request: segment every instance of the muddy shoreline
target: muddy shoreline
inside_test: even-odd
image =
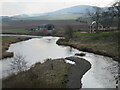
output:
[[[48,60],[42,64],[40,63],[34,64],[36,65],[27,71],[24,71],[17,74],[18,75],[13,75],[2,79],[3,84],[3,88],[81,88],[82,86],[81,79],[86,72],[91,68],[91,64],[87,61],[85,59],[74,57],[69,57],[65,58],[52,60]],[[70,60],[75,62],[75,65],[70,64],[65,62],[66,59]],[[51,63],[52,65],[54,67],[51,67]]]
[[[100,50],[94,50],[91,48],[87,48],[83,47],[85,48],[81,47],[80,47],[74,43],[72,43],[65,39],[59,39],[56,43],[56,44],[64,46],[69,46],[73,48],[78,49],[78,50],[92,53],[101,55],[106,56],[113,58],[113,60],[120,62],[119,60],[120,58],[116,57],[118,56],[113,56],[108,53],[105,52]]]
[[[1,55],[0,60],[5,59],[3,58],[8,58],[9,56],[9,58],[14,56],[14,53],[12,52],[6,52],[6,49],[7,51],[11,43],[12,44],[18,42],[28,40],[32,38],[30,37],[15,37],[14,40],[10,40],[6,41],[5,40],[3,41],[2,39],[2,57]],[[4,36],[3,35],[3,37],[4,37]],[[9,37],[9,36],[8,35],[8,37]]]
[[[83,76],[91,67],[90,63],[85,62],[83,61],[87,61],[79,58],[71,57],[67,57],[69,58],[61,59],[57,59],[55,60],[60,60],[61,62],[53,60],[49,61],[47,61],[45,63],[42,64],[44,66],[41,66],[41,64],[37,64],[32,69],[32,71],[26,71],[22,74],[21,74],[22,72],[17,75],[15,75],[16,79],[18,84],[25,81],[18,80],[20,79],[18,78],[20,77],[24,78],[30,74],[30,76],[31,77],[27,78],[27,80],[32,79],[30,78],[35,77],[36,80],[41,80],[39,81],[36,82],[33,78],[33,83],[29,86],[28,84],[27,86],[25,85],[24,87],[32,88],[37,87],[35,84],[35,83],[40,82],[45,84],[44,85],[46,86],[41,86],[37,88],[81,88],[82,85],[81,80],[81,79]],[[7,82],[11,83],[13,82],[10,82],[15,80],[15,79],[13,76],[12,79],[4,78],[5,86],[3,87],[12,87],[5,83]],[[63,63],[65,59],[70,60],[75,62],[77,64],[73,65],[65,64]],[[39,74],[41,74],[42,73],[46,73],[41,76],[41,75],[39,77]],[[51,62],[53,65],[53,70],[51,67]],[[22,86],[17,86],[19,87],[14,87],[17,88],[21,88]],[[58,74],[62,75],[59,77],[57,77],[57,75],[59,76]],[[46,78],[45,82],[43,81],[43,77],[45,80]],[[55,83],[59,85],[54,85],[53,84],[53,83],[55,84]],[[58,81],[59,82],[54,81],[54,79]],[[17,83],[15,82],[12,83],[14,84],[13,85]],[[43,72],[44,68],[46,68],[45,71],[44,70]],[[31,72],[33,73],[34,71],[34,74],[31,74]],[[58,68],[58,70],[54,69],[57,68]],[[61,71],[61,70],[65,70],[66,71]],[[29,74],[26,74],[26,72],[29,73]],[[46,63],[47,62],[49,62],[49,63],[46,64]],[[61,68],[63,67],[65,66],[65,68]],[[36,72],[40,72],[40,73],[36,73]],[[32,86],[32,84],[34,84],[33,87]],[[11,77],[12,76],[8,77],[11,78]],[[62,78],[62,79],[60,78],[61,76]],[[52,79],[52,83],[53,82],[52,84],[51,81]],[[30,81],[29,81],[27,82],[32,82]],[[42,77],[42,79],[40,78],[41,77]],[[67,46],[69,46],[68,44]],[[37,66],[37,70],[36,68]],[[82,62],[79,62],[80,61]],[[48,78],[50,79],[47,79]],[[9,81],[6,81],[7,80]],[[48,84],[49,83],[51,84]]]
[[[0,33],[1,34],[8,34],[13,35],[11,34],[18,35],[29,35],[42,36],[48,36],[59,37],[63,37],[65,35],[61,34],[62,35],[57,34],[53,34],[49,32],[47,33],[40,33],[36,32],[28,33],[20,33],[8,32],[4,32]]]
[[[27,71],[20,72],[16,75],[14,75],[14,74],[8,77],[2,79],[3,84],[3,88],[81,88],[82,86],[81,79],[86,72],[91,68],[91,64],[87,61],[85,59],[74,57],[68,57],[68,58],[52,60],[48,60],[42,64],[40,63],[34,64],[36,65],[29,70]],[[9,47],[10,44],[30,39],[31,38],[27,38],[21,39],[19,38],[18,40],[9,42],[7,46]],[[66,59],[73,61],[77,64],[73,65],[72,65],[65,62]],[[53,68],[51,68],[51,62],[53,66]],[[27,83],[30,82],[32,83]],[[24,79],[21,79],[22,78]]]

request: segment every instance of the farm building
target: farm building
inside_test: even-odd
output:
[[[96,21],[93,21],[89,27],[90,27],[90,33],[94,33],[96,30]],[[100,23],[98,23],[98,30],[103,30],[103,25]]]
[[[33,31],[37,31],[39,29],[33,28],[29,29],[29,30]]]
[[[48,31],[49,30],[54,30],[55,28],[56,27],[52,24],[43,24],[39,26],[38,25],[38,30]]]
[[[99,23],[98,24],[98,30],[101,31],[111,31],[117,29],[116,27],[110,27],[110,25],[109,24]],[[90,33],[95,33],[96,31],[96,21],[94,21],[89,25]]]

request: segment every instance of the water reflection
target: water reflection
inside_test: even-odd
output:
[[[21,55],[25,56],[25,60],[29,63],[27,63],[28,67],[29,67],[37,62],[39,62],[43,63],[45,59],[50,58],[54,59],[59,58],[64,58],[68,56],[73,56],[74,54],[79,52],[78,50],[68,47],[62,46],[58,46],[56,43],[56,41],[60,38],[58,37],[43,37],[39,38],[34,38],[29,40],[16,43],[15,44],[11,44],[9,50],[8,48],[8,52],[14,52],[14,55]],[[3,77],[6,76],[7,76],[7,72],[5,71],[10,70],[10,66],[9,64],[11,60],[10,59],[10,58],[3,60]]]
[[[25,59],[28,63],[28,67],[32,66],[33,65],[37,62],[41,62],[42,63],[48,58],[53,58],[51,59],[60,58],[64,58],[69,56],[73,56],[76,53],[82,52],[83,51],[79,51],[70,47],[62,46],[58,46],[56,43],[56,41],[60,38],[58,37],[41,37],[39,38],[34,38],[29,40],[16,43],[15,44],[11,44],[9,49],[8,52],[14,52],[15,55],[20,54],[26,57],[25,58]],[[98,55],[96,55],[91,53],[83,52],[86,53],[86,56],[80,57],[87,60],[92,64],[92,68],[84,75],[82,79],[83,87],[84,88],[115,88],[115,77],[117,76],[118,72],[118,63],[112,60],[111,58]],[[4,60],[0,60],[0,66],[2,62],[2,69],[0,69],[0,70],[2,73],[3,77],[7,76],[12,72],[10,68],[11,68],[10,65],[12,58],[8,58]]]
[[[86,53],[86,56],[82,57],[85,59],[89,61],[92,65],[91,69],[83,76],[82,81],[83,85],[82,88],[115,88],[116,86],[116,82],[115,77],[119,76],[118,75],[118,64],[117,62],[112,60],[111,58],[98,55],[97,55],[90,53]]]
[[[72,53],[74,49],[70,47],[69,46],[66,50],[68,54],[72,54]]]

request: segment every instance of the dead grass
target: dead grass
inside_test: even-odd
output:
[[[65,45],[69,45],[80,50],[85,51],[92,52],[98,54],[109,56],[113,58],[113,59],[119,61],[120,63],[119,54],[119,50],[118,52],[120,41],[119,43],[119,39],[118,37],[120,33],[120,32],[116,31],[114,32],[108,32],[94,33],[90,34],[92,33],[83,34],[79,32],[75,33],[73,38],[72,38],[69,40],[62,39],[57,42],[58,44]]]
[[[91,65],[89,62],[83,59],[74,57],[68,57],[67,59],[71,60],[76,62],[76,65],[72,65],[67,63],[65,63],[65,59],[55,59],[53,60],[49,59],[43,63],[38,63],[33,67],[27,71],[25,71],[21,72],[16,75],[8,76],[10,77],[4,78],[2,80],[2,84],[3,88],[81,88],[81,79],[84,74],[90,69]]]
[[[36,66],[27,71],[21,72],[17,75],[9,76],[11,77],[5,78],[3,80],[3,88],[65,88],[66,86],[64,82],[66,79],[66,77],[65,77],[68,73],[68,69],[70,65],[65,63],[63,60],[64,59],[59,59],[61,60],[54,60],[56,61],[49,60],[42,64],[40,63],[38,63],[35,65]],[[51,68],[51,64],[53,64],[53,69]]]
[[[2,47],[0,47],[1,52],[2,50],[0,58],[1,59],[9,57],[12,57],[13,55],[13,53],[11,52],[6,52],[6,51],[9,47],[10,44],[21,41],[26,40],[31,38],[27,37],[19,37],[5,36],[1,36],[0,39],[2,39]]]

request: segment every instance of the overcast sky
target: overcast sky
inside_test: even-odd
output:
[[[28,14],[41,13],[50,12],[65,8],[78,5],[89,5],[103,7],[108,6],[110,3],[114,1],[115,0],[1,0],[0,3],[1,8],[2,6],[1,10],[2,8],[2,12],[0,12],[0,16],[4,15],[5,16],[11,16],[21,14]]]

